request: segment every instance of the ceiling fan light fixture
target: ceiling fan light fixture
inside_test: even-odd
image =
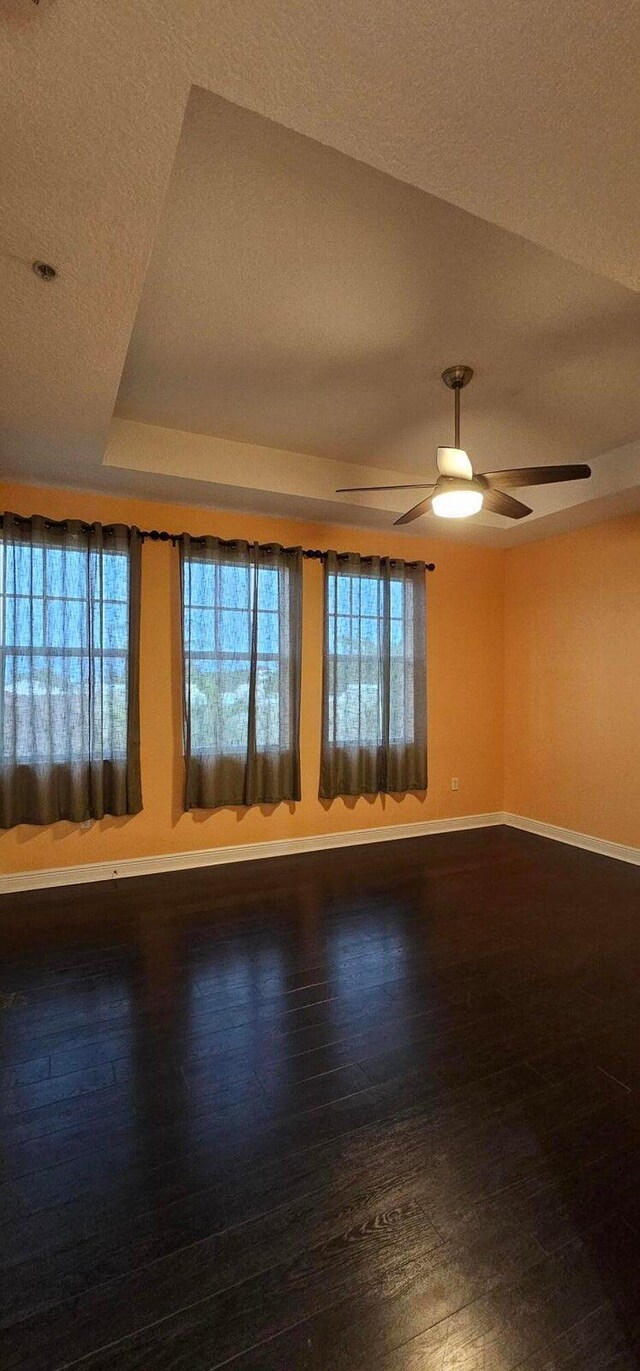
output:
[[[432,499],[432,509],[434,514],[443,518],[465,518],[476,514],[481,510],[483,503],[483,493],[476,489],[456,489],[437,492]]]

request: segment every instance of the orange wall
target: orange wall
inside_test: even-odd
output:
[[[143,812],[135,817],[98,820],[87,833],[68,822],[41,829],[25,825],[0,835],[0,869],[10,872],[144,856],[501,810],[503,785],[503,552],[459,543],[360,530],[60,490],[0,485],[0,508],[55,517],[79,517],[251,539],[434,560],[438,570],[428,578],[429,793],[320,802],[317,796],[320,743],[322,663],[322,568],[320,562],[304,561],[303,666],[301,737],[303,799],[299,804],[181,813],[182,775],[177,552],[169,544],[144,544],[141,643],[141,711]],[[459,777],[460,791],[451,792],[451,776]]]
[[[640,846],[640,515],[610,521],[506,552],[505,606],[505,810],[631,846]]]

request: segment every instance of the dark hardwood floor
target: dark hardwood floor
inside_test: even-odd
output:
[[[87,1371],[209,1371],[229,1363],[239,1371],[540,1371],[640,1368],[640,870],[502,828],[6,898],[0,901],[2,1086],[1,1283],[3,1371],[52,1371],[82,1362]]]

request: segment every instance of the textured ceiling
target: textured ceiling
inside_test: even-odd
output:
[[[0,180],[2,202],[0,348],[0,460],[7,475],[123,490],[134,478],[102,461],[124,362],[190,90],[196,84],[379,168],[630,288],[639,286],[640,161],[638,157],[640,9],[635,0],[584,0],[569,6],[526,0],[462,0],[455,6],[428,6],[417,0],[240,0],[114,0],[102,7],[80,0],[4,0],[0,15],[2,42]],[[34,257],[54,260],[61,274],[54,286],[41,286],[29,269]],[[177,494],[194,499],[193,480],[170,477]],[[624,416],[611,442],[630,439]],[[198,480],[204,498],[216,504],[215,489]],[[145,486],[164,494],[168,476]]]

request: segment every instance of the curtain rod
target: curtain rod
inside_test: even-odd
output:
[[[140,530],[142,540],[161,541],[170,541],[175,545],[181,538],[182,534],[173,534],[163,530]],[[303,557],[311,559],[324,560],[328,552],[319,549],[303,548],[302,553]],[[236,546],[239,540],[235,539],[226,540],[217,538],[219,545],[231,547]],[[208,535],[195,536],[189,535],[192,543],[204,543]],[[269,551],[274,547],[274,543],[258,544],[260,550]],[[435,563],[427,563],[424,568],[429,571],[435,571]],[[346,553],[337,553],[338,559],[344,559],[352,554]],[[419,562],[410,562],[405,564],[410,567],[419,565]],[[366,563],[373,558],[364,556],[360,559]],[[282,549],[287,552],[295,551],[293,547]],[[389,558],[389,561],[393,562],[400,559]]]
[[[163,530],[139,530],[141,540],[170,542],[175,546],[184,535]],[[303,557],[311,559],[324,560],[327,554],[325,550],[302,548]],[[53,520],[44,518],[44,522],[47,527],[65,527],[69,520]],[[236,547],[239,540],[235,539],[227,540],[217,539],[221,546]],[[190,542],[204,544],[208,535],[190,536]],[[77,522],[85,531],[91,531],[96,525],[79,520],[72,522]],[[30,516],[13,516],[21,523],[30,523]],[[260,550],[269,551],[275,544],[258,544]],[[435,570],[435,563],[425,563],[425,570],[431,572]],[[112,525],[103,525],[103,532],[108,533],[116,526]],[[344,559],[352,554],[346,553],[337,553],[338,560]],[[365,563],[374,559],[370,556],[364,556],[360,559]],[[405,563],[409,567],[419,566],[419,561]],[[4,517],[0,514],[0,527],[3,527]],[[402,559],[388,558],[391,564]],[[284,551],[293,551],[295,548],[285,548]]]

